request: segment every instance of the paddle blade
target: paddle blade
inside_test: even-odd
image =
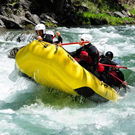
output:
[[[10,73],[8,78],[12,81],[15,82],[17,80],[18,76],[18,70],[16,68]]]
[[[126,85],[127,89],[128,87],[130,91],[135,92],[135,87],[134,86]]]
[[[128,69],[133,70],[131,71],[135,72],[135,67],[128,67]]]
[[[99,44],[104,45],[109,39],[108,38],[104,38],[98,41],[101,43]]]

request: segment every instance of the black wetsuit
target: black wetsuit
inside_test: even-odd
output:
[[[99,62],[103,64],[112,65],[116,65],[114,66],[118,65],[107,57],[103,55],[101,55],[100,58]],[[110,67],[107,66],[103,67],[105,68],[104,72],[108,73]]]
[[[43,41],[51,43],[53,43],[53,39],[52,41],[51,35],[47,34],[44,34],[42,35]]]
[[[115,69],[117,70],[113,70],[116,72],[117,76],[120,80],[125,81],[124,74],[122,73],[123,72],[118,69]],[[115,84],[115,86],[121,87],[122,86],[122,82],[118,80],[117,81]],[[124,85],[123,86],[124,88]]]
[[[54,43],[58,44],[60,41],[62,44],[62,37],[60,36],[58,36],[58,41],[54,41]]]
[[[99,79],[111,86],[112,86],[116,85],[114,83],[113,76],[112,76],[107,72],[111,71],[111,68],[107,66],[104,66],[105,70],[102,72],[98,74],[100,74],[100,78]],[[101,57],[100,55],[100,63],[110,65],[115,65],[116,67],[117,64],[111,60],[106,56],[102,55]]]
[[[92,63],[90,64],[86,63],[86,61],[82,59],[82,60],[79,61],[80,66],[81,65],[89,71],[95,75],[96,72],[95,72],[97,68],[99,57],[99,53],[96,47],[90,43],[86,45],[83,46],[85,47],[81,47],[75,51],[71,52],[69,52],[70,55],[75,58],[75,57],[79,58],[80,54],[82,51],[86,51],[88,54],[92,59]]]

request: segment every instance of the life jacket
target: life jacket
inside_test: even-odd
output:
[[[118,79],[114,77],[113,76],[114,84],[118,85],[116,84],[118,84]],[[110,73],[116,76],[117,77],[118,77],[117,73],[114,71],[110,71]]]
[[[96,72],[103,72],[105,68],[104,67],[100,62],[98,62],[98,66]]]
[[[84,60],[89,64],[91,64],[92,63],[92,59],[88,54],[86,51],[82,51],[80,54],[79,58]]]

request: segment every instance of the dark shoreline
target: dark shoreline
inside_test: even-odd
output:
[[[53,1],[47,0],[44,2],[41,0],[37,1],[33,0],[17,0],[19,1],[13,0],[6,0],[8,1],[4,1],[0,2],[0,27],[8,29],[17,29],[30,30],[34,29],[35,25],[39,23],[43,23],[47,27],[78,27],[84,25],[88,26],[109,25],[120,25],[135,24],[135,19],[134,15],[131,15],[128,9],[123,6],[123,3],[121,3],[116,0],[112,0],[111,2],[108,0],[101,0],[106,2],[105,3],[93,2],[92,1],[94,0],[90,0],[93,7],[89,6],[88,2],[82,4],[82,0],[79,1],[75,0],[57,0]],[[105,4],[108,4],[108,9],[113,3],[114,5],[113,6],[117,9],[112,9],[113,11],[106,12],[102,11],[101,6]],[[91,11],[91,10],[94,6],[97,8],[95,12]]]

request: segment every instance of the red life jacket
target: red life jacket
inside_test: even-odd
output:
[[[87,59],[88,55],[89,54],[85,51],[82,51],[79,56],[79,58],[74,57],[76,58],[74,58],[77,62],[82,59],[85,60],[83,59]]]
[[[100,62],[98,62],[98,66],[96,71],[99,72],[103,72],[105,68],[104,67]]]
[[[110,73],[116,76],[117,77],[118,77],[117,73],[114,71],[110,71]],[[119,83],[118,82],[118,78],[117,80],[114,76],[113,79],[115,84]]]
[[[85,60],[88,64],[91,64],[92,63],[92,59],[88,54],[86,51],[82,51],[80,54],[79,58],[80,56],[80,60],[81,59]]]

